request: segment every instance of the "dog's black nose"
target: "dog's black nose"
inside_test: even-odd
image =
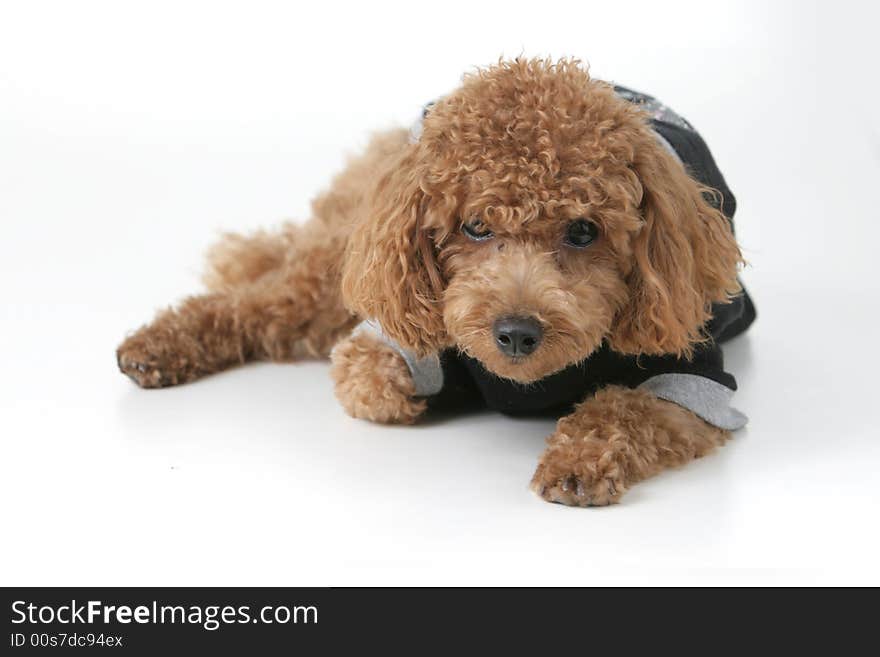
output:
[[[541,341],[543,332],[540,324],[536,319],[529,317],[506,317],[497,320],[493,326],[493,333],[498,349],[506,355],[511,357],[528,355],[535,351]]]

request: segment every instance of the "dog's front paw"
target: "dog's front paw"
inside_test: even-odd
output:
[[[542,456],[531,482],[531,487],[543,500],[574,506],[604,506],[618,502],[626,490],[623,468],[607,442],[589,438],[576,441],[565,435],[555,435]]]
[[[354,417],[381,423],[413,424],[428,406],[425,400],[414,397],[415,385],[405,361],[397,352],[371,335],[359,334],[341,341],[334,349],[331,355],[331,375],[335,383],[336,396],[347,412]]]

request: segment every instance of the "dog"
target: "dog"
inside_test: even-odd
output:
[[[531,479],[531,488],[546,501],[578,506],[615,504],[634,483],[712,451],[747,421],[729,403],[736,381],[724,370],[719,343],[744,331],[755,317],[754,306],[737,278],[743,259],[731,226],[736,202],[700,137],[685,120],[651,97],[594,79],[578,60],[515,59],[466,74],[458,89],[428,106],[416,126],[379,133],[314,202],[312,219],[274,232],[227,236],[209,252],[205,282],[208,293],[187,298],[126,338],[117,351],[118,368],[145,389],[180,384],[255,358],[280,361],[329,356],[337,398],[350,415],[380,423],[414,423],[432,409],[486,406],[508,413],[554,413],[560,418]]]

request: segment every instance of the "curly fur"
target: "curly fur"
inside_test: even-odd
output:
[[[634,484],[667,468],[679,466],[706,454],[729,438],[729,432],[710,426],[690,412],[674,404],[658,399],[646,391],[611,386],[598,392],[593,398],[584,402],[570,415],[560,420],[555,431],[547,440],[548,446],[541,458],[530,487],[545,500],[578,506],[601,506],[616,502]]]
[[[331,376],[335,384],[337,396],[348,413],[354,417],[370,420],[374,422],[412,424],[426,409],[426,400],[414,398],[415,389],[408,367],[399,353],[369,335],[360,334],[342,342],[334,349]]]
[[[181,383],[249,359],[289,360],[301,356],[326,356],[335,344],[332,374],[341,403],[351,415],[381,422],[412,422],[425,411],[425,400],[415,399],[405,361],[383,343],[364,335],[346,338],[359,318],[375,318],[393,340],[423,356],[453,345],[481,361],[494,374],[523,382],[532,382],[589,356],[604,341],[620,353],[689,355],[701,339],[714,302],[724,302],[738,290],[736,275],[741,255],[725,217],[705,200],[708,194],[657,141],[642,111],[617,97],[608,84],[593,79],[577,61],[518,60],[500,63],[464,77],[462,86],[432,107],[417,143],[410,143],[403,129],[378,135],[314,203],[312,221],[274,233],[228,236],[209,254],[208,294],[190,298],[131,335],[118,349],[119,368],[145,388]],[[637,480],[706,452],[726,436],[687,411],[644,392],[612,388],[599,393],[560,421],[532,482],[543,498],[575,505],[612,503]],[[507,358],[494,346],[491,323],[505,315],[532,315],[542,324],[545,339],[528,358]],[[587,217],[599,227],[599,240],[583,251],[563,245],[562,237],[570,220]],[[462,222],[478,217],[496,237],[477,243],[460,234]]]

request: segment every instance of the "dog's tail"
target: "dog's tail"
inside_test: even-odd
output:
[[[293,224],[284,224],[280,230],[270,231],[260,230],[247,235],[227,233],[208,250],[203,282],[211,292],[222,292],[254,282],[268,272],[279,269],[294,248],[301,227]]]

